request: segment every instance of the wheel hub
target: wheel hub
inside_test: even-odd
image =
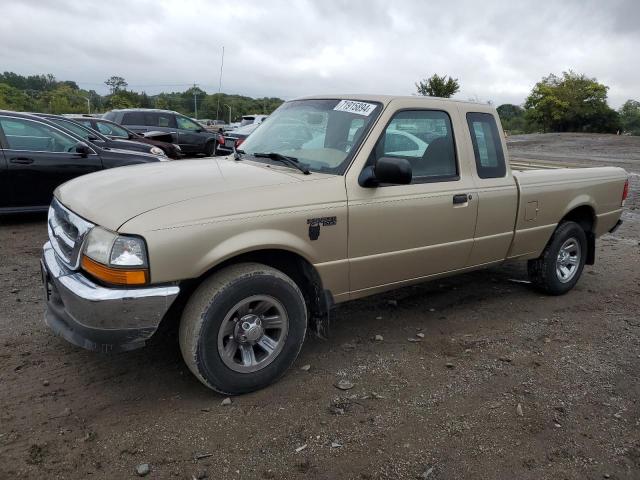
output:
[[[285,345],[289,328],[289,320],[283,304],[277,298],[267,295],[254,295],[243,299],[230,309],[223,319],[218,332],[218,352],[225,365],[235,372],[246,373],[256,372],[270,364],[281,352]]]
[[[564,242],[558,253],[556,261],[556,274],[559,281],[563,283],[567,283],[573,279],[579,269],[581,257],[581,250],[580,245],[575,238],[571,237]]]
[[[566,265],[567,262],[570,256],[568,252],[564,251],[560,251],[559,261],[562,265]]]
[[[259,316],[252,314],[248,314],[239,319],[235,328],[234,336],[237,341],[244,344],[254,344],[263,336],[264,332],[261,319]]]

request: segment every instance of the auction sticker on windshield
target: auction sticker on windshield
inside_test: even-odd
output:
[[[334,109],[336,111],[341,111],[349,113],[353,113],[368,116],[373,112],[376,107],[376,104],[374,104],[349,100],[341,100]]]

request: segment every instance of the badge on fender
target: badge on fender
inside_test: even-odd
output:
[[[307,223],[309,226],[309,238],[313,241],[318,239],[320,234],[320,226],[329,226],[336,225],[338,219],[334,216],[331,217],[324,217],[307,219]]]

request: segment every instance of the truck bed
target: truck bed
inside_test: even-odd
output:
[[[583,165],[574,163],[562,162],[562,163],[539,160],[511,159],[509,162],[512,170],[515,171],[537,170],[539,169],[544,170],[568,168],[588,168]]]
[[[621,201],[624,184],[627,177],[625,170],[615,167],[593,167],[545,162],[516,160],[510,162],[512,173],[518,187],[518,213],[516,221],[514,241],[510,253],[510,258],[534,258],[538,256],[558,224],[566,215],[579,209],[582,215],[593,224],[593,232],[597,238],[612,228],[620,217],[622,209]]]

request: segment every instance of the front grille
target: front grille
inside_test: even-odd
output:
[[[66,208],[54,198],[49,210],[48,217],[48,236],[57,257],[68,267],[75,270],[79,267],[80,256],[85,236],[94,225],[86,221]]]

